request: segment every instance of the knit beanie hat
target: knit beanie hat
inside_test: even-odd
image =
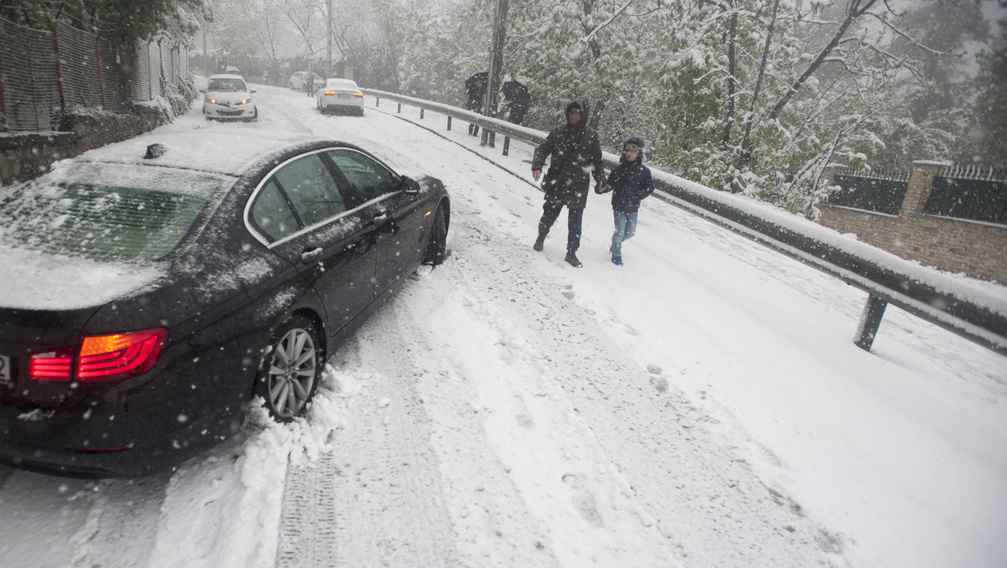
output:
[[[625,143],[623,149],[624,151],[628,149],[637,151],[642,153],[645,146],[643,139],[636,137],[630,137]]]
[[[627,150],[636,150],[641,158],[642,158],[644,152],[644,148],[645,144],[643,139],[638,137],[630,137],[625,143],[623,149],[623,153]]]

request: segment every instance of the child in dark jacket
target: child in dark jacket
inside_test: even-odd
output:
[[[630,239],[635,233],[640,203],[655,190],[650,170],[642,164],[644,143],[642,139],[634,137],[626,141],[619,165],[611,171],[607,183],[607,188],[599,193],[613,192],[612,203],[614,215],[615,229],[610,250],[612,254],[612,262],[617,265],[622,265],[621,249],[623,241]]]

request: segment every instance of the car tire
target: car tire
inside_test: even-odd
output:
[[[358,109],[357,114],[357,115],[361,117],[364,116],[364,110],[362,107]]]
[[[433,224],[431,228],[430,239],[424,254],[422,263],[436,266],[441,264],[446,256],[446,240],[448,229],[447,213],[444,205],[439,205],[434,218]]]
[[[269,343],[257,381],[257,392],[264,397],[267,409],[274,420],[284,423],[304,414],[317,388],[324,364],[320,341],[313,324],[305,316],[293,315],[280,324]]]

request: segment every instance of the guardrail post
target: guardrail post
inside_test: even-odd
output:
[[[447,116],[447,130],[449,131],[451,130],[452,122],[452,118],[449,114],[449,116]]]
[[[422,107],[420,110],[420,119],[422,120],[424,117],[424,110]]]
[[[504,156],[508,156],[509,154],[510,137],[509,136],[505,136],[502,154]]]
[[[379,97],[375,97],[375,107],[379,107],[380,105],[380,99]]]
[[[399,102],[397,108],[397,112],[400,113],[401,113],[401,110],[402,106],[401,102]]]
[[[867,301],[858,327],[857,336],[855,342],[857,346],[869,352],[876,336],[886,308],[888,304],[887,301],[870,294]]]

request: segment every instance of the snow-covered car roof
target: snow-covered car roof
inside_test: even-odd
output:
[[[317,137],[298,135],[243,131],[212,132],[198,130],[192,131],[148,134],[87,152],[77,157],[74,161],[104,162],[144,166],[170,167],[239,176],[251,164],[270,154],[297,144],[325,140]],[[152,152],[159,155],[153,158],[145,158],[151,145],[160,145]],[[57,163],[56,168],[70,161]]]

